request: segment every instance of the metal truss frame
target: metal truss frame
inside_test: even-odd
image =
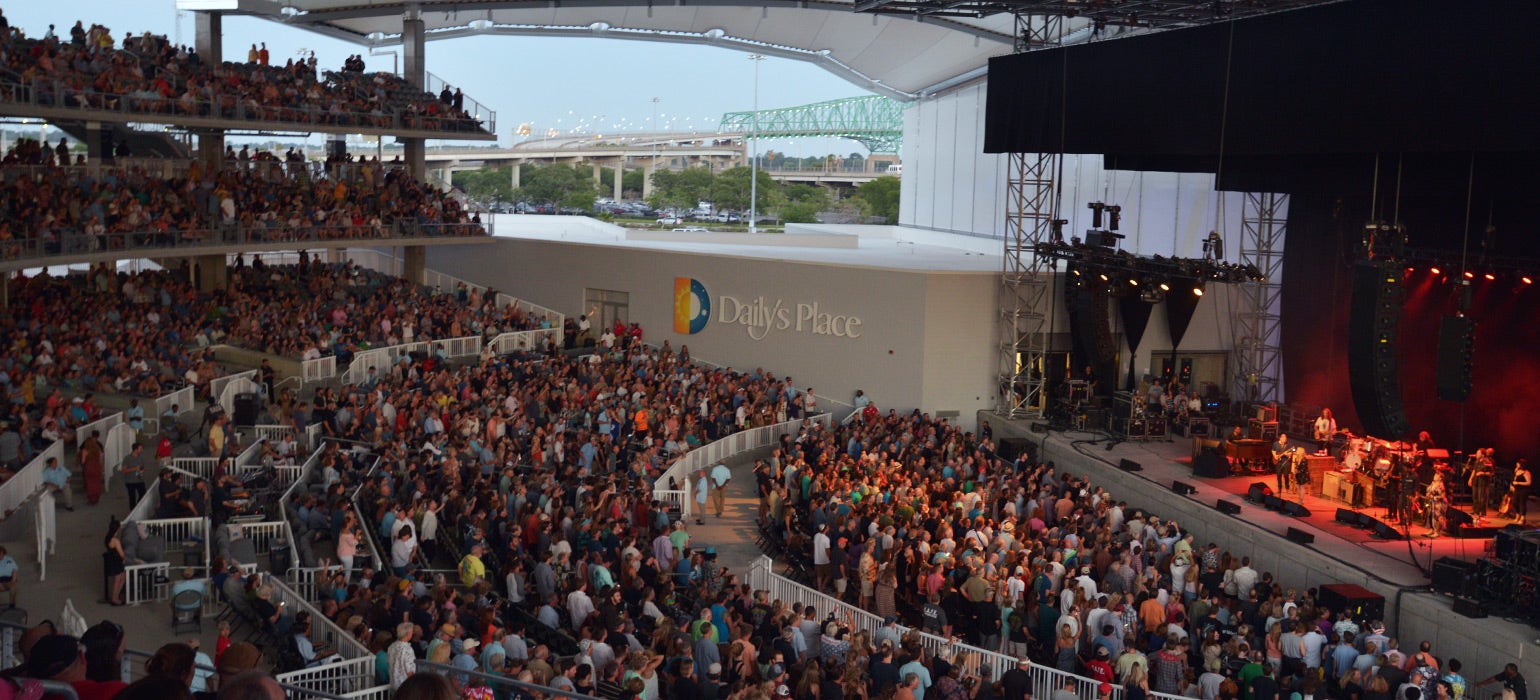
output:
[[[875,154],[896,154],[902,142],[903,122],[903,105],[889,97],[870,95],[840,99],[785,108],[725,113],[718,130],[725,133],[740,133],[765,138],[842,137],[857,141]]]
[[[1051,338],[1051,313],[1054,300],[1053,286],[1057,265],[1052,257],[1038,254],[1038,244],[1051,241],[1053,222],[1058,202],[1057,177],[1062,156],[1055,153],[1032,154],[1012,153],[1008,155],[1007,207],[1000,315],[1000,347],[998,412],[1009,418],[1042,418],[1049,400],[1044,391],[1046,360]]]
[[[1240,263],[1254,265],[1262,274],[1262,279],[1240,283],[1237,287],[1240,292],[1234,326],[1231,396],[1237,402],[1283,402],[1283,370],[1281,362],[1281,335],[1280,312],[1288,195],[1275,193],[1244,193],[1242,205],[1242,238],[1240,242]]]

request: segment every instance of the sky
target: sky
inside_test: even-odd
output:
[[[750,110],[754,103],[754,68],[744,52],[713,47],[611,39],[484,36],[427,42],[425,68],[496,112],[500,143],[510,145],[513,131],[520,123],[530,123],[535,133],[578,128],[590,133],[645,131],[653,117],[652,97],[659,97],[656,123],[660,130],[714,130],[724,112]],[[174,0],[57,0],[9,4],[3,9],[12,26],[20,27],[30,36],[41,36],[52,22],[62,37],[77,19],[105,25],[120,39],[125,31],[162,33],[183,44],[194,44],[194,17],[186,12],[178,22]],[[273,63],[280,63],[302,51],[314,51],[321,66],[337,68],[348,55],[367,52],[367,48],[263,19],[233,16],[224,19],[224,59],[243,60],[251,43],[266,41]],[[764,109],[870,94],[866,91],[807,62],[770,57],[759,66],[759,106]],[[800,156],[865,152],[856,142],[837,139],[803,139],[794,141],[764,141],[764,147]],[[364,56],[368,70],[393,70],[393,56]]]

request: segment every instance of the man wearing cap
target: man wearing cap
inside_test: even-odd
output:
[[[769,668],[766,675],[766,679],[771,685],[772,690],[771,695],[777,698],[790,696],[790,688],[786,681],[786,672],[783,664],[772,664]]]
[[[1002,688],[1002,700],[1027,700],[1031,692],[1032,686],[1032,681],[1030,673],[1031,663],[1030,659],[1025,656],[1020,656],[1016,666],[1002,674],[1000,680]]]
[[[121,681],[94,681],[86,679],[86,664],[83,649],[78,639],[74,636],[53,634],[41,638],[31,648],[25,666],[27,676],[42,680],[51,680],[69,684],[80,700],[108,700],[128,685]]]
[[[884,618],[882,627],[877,630],[873,637],[873,643],[880,646],[885,641],[889,642],[893,649],[901,645],[902,638],[902,634],[897,627],[898,617],[890,615]]]

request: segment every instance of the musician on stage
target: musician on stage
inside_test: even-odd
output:
[[[1337,425],[1330,408],[1323,408],[1319,417],[1314,422],[1313,437],[1318,443],[1318,454],[1326,454],[1330,445],[1330,441],[1337,431]]]
[[[1310,486],[1310,479],[1309,470],[1304,449],[1300,445],[1293,448],[1290,458],[1300,505],[1304,505],[1308,487]]]
[[[1495,472],[1495,465],[1493,459],[1493,448],[1479,448],[1472,457],[1468,479],[1468,485],[1472,490],[1472,515],[1483,518],[1487,513],[1490,501],[1490,491],[1492,479]]]
[[[1427,517],[1428,537],[1436,537],[1445,530],[1445,515],[1448,505],[1447,495],[1445,490],[1444,477],[1442,473],[1435,473],[1424,495],[1425,501],[1425,509]]]
[[[1527,504],[1533,480],[1525,459],[1519,459],[1515,466],[1515,470],[1510,483],[1509,491],[1505,498],[1505,507],[1501,514],[1511,517],[1518,522],[1527,524]]]
[[[1432,458],[1428,455],[1429,450],[1434,449],[1436,445],[1428,431],[1421,431],[1413,445],[1414,449],[1416,477],[1419,484],[1427,483],[1431,480],[1434,469]]]
[[[1277,479],[1278,493],[1284,493],[1290,488],[1290,481],[1293,475],[1293,465],[1291,451],[1287,434],[1280,432],[1276,441],[1271,448]]]

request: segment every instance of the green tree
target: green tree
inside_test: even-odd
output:
[[[897,223],[899,214],[900,181],[898,177],[882,176],[858,186],[856,197],[864,200],[870,215],[884,218],[889,223]]]
[[[751,191],[750,171],[747,166],[728,168],[718,174],[712,183],[710,191],[710,199],[716,208],[737,211],[748,211]],[[769,211],[780,185],[763,169],[757,171],[757,208],[759,212]]]
[[[625,171],[622,177],[622,188],[623,192],[634,192],[639,194],[644,188],[644,183],[645,175],[644,171],[637,169],[633,169]]]
[[[471,197],[482,201],[513,201],[513,190],[511,182],[511,168],[503,168],[474,170],[454,172],[451,177],[451,183]]]
[[[536,204],[550,204],[561,208],[580,209],[586,211],[592,210],[597,194],[590,170],[564,164],[552,164],[538,167],[526,167],[521,174],[521,188],[513,193],[517,201]]]
[[[663,169],[655,170],[652,175],[653,191],[647,202],[654,208],[674,207],[679,208],[694,208],[700,201],[710,199],[716,178],[708,167],[698,166],[676,171]]]

